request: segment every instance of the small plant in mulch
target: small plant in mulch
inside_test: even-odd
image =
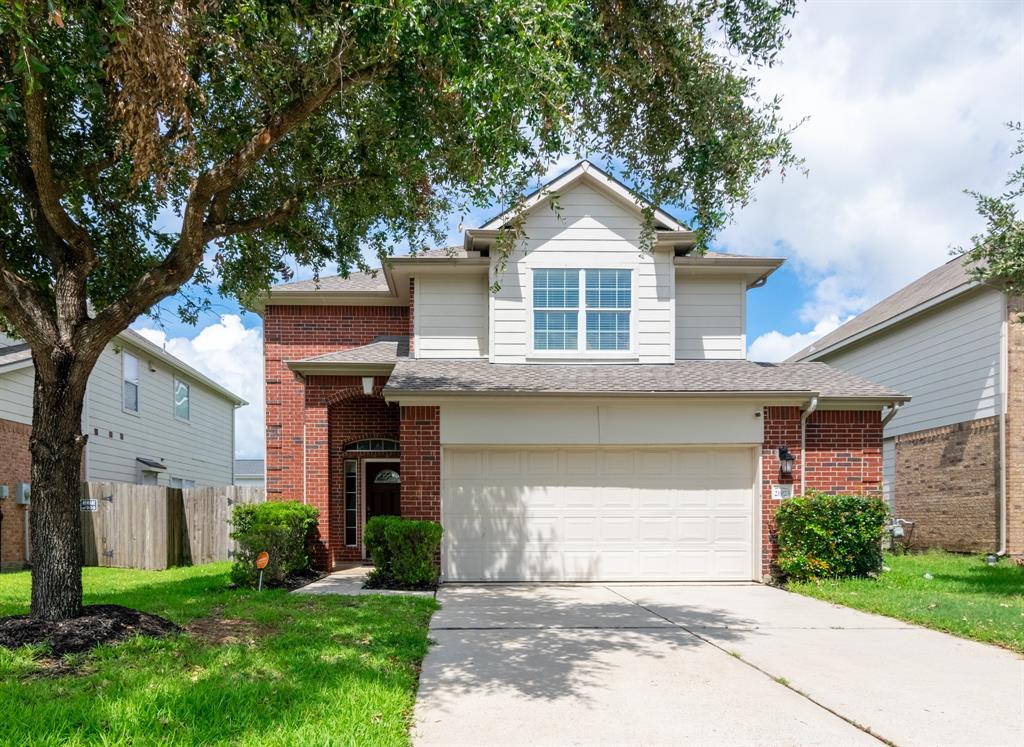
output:
[[[30,645],[45,645],[53,656],[58,657],[87,651],[98,645],[113,643],[136,636],[160,637],[181,632],[181,628],[170,621],[155,615],[117,605],[94,605],[84,607],[80,617],[66,620],[54,621],[43,620],[26,615],[8,617],[0,619],[0,646],[12,649]]]
[[[365,526],[364,540],[374,565],[363,586],[368,589],[433,590],[437,588],[438,568],[436,560],[442,536],[442,527],[435,522],[405,519],[394,516],[378,516],[370,519]]]

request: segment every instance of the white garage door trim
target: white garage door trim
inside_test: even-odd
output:
[[[568,447],[564,446],[511,446],[443,447],[441,517],[445,532],[442,553],[442,578],[447,581],[747,581],[760,579],[761,554],[759,446]]]

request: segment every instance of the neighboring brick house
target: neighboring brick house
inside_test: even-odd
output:
[[[83,454],[82,477],[87,480],[177,486],[233,484],[234,410],[246,402],[132,330],[125,330],[105,347],[90,376],[84,405],[82,431],[89,437]],[[6,566],[22,566],[30,559],[26,544],[29,507],[15,502],[18,485],[31,483],[29,439],[31,429],[34,369],[28,345],[0,335],[0,486],[6,487],[10,497],[0,502],[3,521],[0,531],[0,562]]]
[[[668,214],[655,208],[656,239],[650,252],[640,249],[643,202],[620,183],[584,161],[524,201],[525,236],[503,263],[494,248],[508,212],[465,234],[463,246],[395,258],[377,273],[290,283],[274,287],[262,303],[265,343],[268,498],[305,500],[322,511],[316,562],[325,568],[365,558],[361,532],[368,516],[388,514],[435,520],[445,527],[440,563],[445,580],[759,580],[771,567],[774,510],[781,495],[803,488],[881,495],[883,418],[906,398],[897,391],[818,363],[779,366],[746,361],[745,292],[764,283],[783,260],[720,254],[693,256],[694,234]],[[557,192],[559,216],[546,203]]]
[[[954,551],[1005,551],[1013,555],[1024,555],[1024,326],[1018,321],[1024,312],[1022,303],[996,287],[973,280],[962,258],[955,258],[898,291],[792,357],[789,361],[821,361],[856,374],[866,376],[914,396],[886,426],[883,450],[886,493],[898,517],[916,522],[912,541],[916,547],[939,547]]]

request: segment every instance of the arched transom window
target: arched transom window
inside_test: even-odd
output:
[[[398,440],[390,439],[374,438],[376,439],[363,439],[345,444],[345,451],[354,452],[396,452],[400,450],[399,444]]]

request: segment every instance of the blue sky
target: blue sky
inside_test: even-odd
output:
[[[1018,0],[955,2],[936,0],[812,0],[801,6],[779,64],[761,75],[762,96],[782,95],[784,117],[792,123],[807,118],[793,135],[795,150],[806,159],[809,175],[770,176],[757,185],[755,198],[718,237],[716,250],[787,258],[765,287],[748,293],[747,336],[751,359],[779,361],[922,274],[948,260],[952,247],[964,245],[983,227],[964,188],[998,193],[1010,168],[1013,139],[1003,123],[1024,120],[1024,3]],[[213,309],[194,328],[178,322],[173,300],[164,303],[160,323],[143,317],[133,326],[172,352],[244,396],[252,404],[238,412],[238,456],[262,457],[262,370],[258,316],[242,313],[234,301],[216,298]],[[486,207],[464,221],[468,227],[491,212]],[[571,163],[572,159],[551,166],[553,175]],[[454,215],[450,239],[459,242]]]

